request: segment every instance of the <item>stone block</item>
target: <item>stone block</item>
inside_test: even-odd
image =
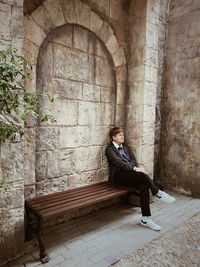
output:
[[[24,16],[23,13],[23,9],[20,7],[12,6],[12,10],[11,25],[10,24],[11,30],[12,38],[19,38],[23,39],[24,37],[24,30],[23,25],[24,21],[23,20]]]
[[[130,58],[130,63],[133,67],[137,67],[144,63],[145,62],[146,62],[150,63],[150,60],[145,58],[145,54],[147,49],[143,46],[135,46],[134,49],[134,53],[131,53]]]
[[[39,47],[34,44],[29,40],[25,38],[24,41],[24,56],[28,61],[31,64],[35,65],[37,64],[37,60],[39,51]]]
[[[99,103],[95,103],[89,102],[91,103],[83,102],[79,102],[78,105],[79,114],[78,119],[78,124],[81,125],[101,125],[102,123],[102,105]]]
[[[45,110],[51,111],[47,113],[49,113],[53,115],[56,120],[56,122],[55,123],[47,122],[42,122],[39,124],[44,125],[72,125],[77,125],[78,115],[77,101],[73,100],[61,99],[57,99],[53,102],[51,102],[45,99],[45,100],[41,102],[41,104]]]
[[[81,182],[81,176],[78,174],[72,174],[74,175],[69,175],[67,178],[67,183],[68,189],[70,189],[78,187],[82,185]]]
[[[114,90],[114,88],[104,87],[100,87],[100,101],[105,103],[109,103],[113,102],[113,97],[115,88]]]
[[[36,193],[35,184],[33,185],[26,185],[24,188],[24,195],[25,199],[30,199],[35,197],[36,195]]]
[[[25,185],[34,184],[35,182],[35,152],[30,151],[30,152],[24,154],[24,183]]]
[[[55,51],[54,57],[55,59],[54,68],[54,72],[57,77],[67,79],[73,80],[77,81],[92,82],[93,66],[93,58],[84,53],[80,51],[76,51],[69,49],[69,48],[57,45],[54,45]]]
[[[155,67],[158,67],[158,50],[155,50],[151,48],[146,48],[145,61],[144,61],[146,66],[147,65],[157,68]]]
[[[80,51],[87,52],[88,50],[88,31],[80,27],[74,27],[73,44],[75,49],[82,50]]]
[[[115,125],[120,125],[121,127],[125,126],[126,122],[126,116],[125,118],[126,113],[125,113],[126,111],[124,107],[124,105],[122,105],[118,104],[117,106],[116,104],[116,109],[115,113],[116,111],[115,120]]]
[[[93,147],[88,147],[76,149],[75,153],[76,153],[75,167],[75,171],[79,173],[86,171],[96,170],[97,169],[101,168],[102,158],[102,148],[99,146],[95,146]]]
[[[75,171],[76,160],[77,160],[76,154],[76,150],[68,149],[66,149],[61,151],[59,150],[48,151],[47,154],[47,178],[51,178],[60,177],[73,174]]]
[[[123,48],[121,46],[120,49],[117,50],[113,56],[113,59],[115,67],[119,67],[118,66],[126,64],[126,60]]]
[[[52,43],[46,42],[40,47],[40,52],[38,57],[37,72],[37,73],[42,74],[46,76],[52,76],[53,74],[53,47]]]
[[[133,82],[144,81],[144,78],[146,77],[144,77],[146,69],[145,69],[144,65],[141,65],[137,67],[135,67],[131,65],[129,67],[129,82]]]
[[[63,12],[64,16],[66,22],[69,23],[77,24],[76,10],[75,7],[75,1],[71,0],[60,0],[61,7]]]
[[[94,69],[95,83],[95,84],[108,87],[114,87],[114,75],[112,65],[109,59],[97,57],[95,57]]]
[[[100,87],[98,86],[94,86],[96,85],[84,83],[83,86],[83,100],[90,101],[99,102],[100,100]]]
[[[24,19],[24,34],[25,38],[26,38],[32,42],[36,45],[40,47],[46,37],[46,36],[45,32],[41,29],[33,19],[31,16],[27,15]]]
[[[125,104],[127,97],[126,86],[126,82],[118,82],[117,87],[117,104]]]
[[[112,125],[114,112],[114,106],[110,105],[112,104],[106,103],[102,103],[101,108],[101,114],[102,122],[101,124],[105,126],[107,126]]]
[[[59,131],[58,127],[37,127],[36,132],[36,151],[40,151],[40,150],[44,151],[49,150],[55,150],[53,149],[57,148],[58,142]]]
[[[157,81],[157,77],[158,69],[150,66],[145,66],[145,80],[149,82],[155,83],[156,85]]]
[[[54,0],[48,0],[43,3],[43,4],[49,15],[51,19],[57,28],[58,27],[64,25],[66,22],[63,13],[62,8],[59,2],[60,1]]]
[[[129,82],[129,98],[128,100],[130,104],[139,105],[145,104],[144,103],[144,81],[136,81],[134,82]]]
[[[0,24],[0,28],[1,30],[0,35],[0,39],[3,40],[11,40],[11,28],[7,26],[10,25],[11,17],[11,6],[7,4],[1,2],[0,5],[0,19],[1,17]]]
[[[147,23],[146,28],[146,42],[148,45],[148,47],[156,50],[158,47],[158,35],[159,27],[156,25],[151,24],[153,23]]]
[[[103,42],[104,43],[106,44],[111,37],[112,35],[113,37],[113,31],[110,25],[105,21],[104,21],[102,25],[99,33],[98,36]]]
[[[99,32],[103,23],[103,21],[96,13],[92,12],[91,13],[91,26],[90,28],[92,32],[94,32],[98,37],[99,33]]]
[[[51,18],[48,12],[44,7],[45,6],[41,5],[36,10],[31,13],[31,15],[33,19],[41,28],[44,32],[48,35],[49,32],[56,27]]]
[[[5,143],[1,148],[1,167],[3,171],[4,179],[5,182],[10,182],[19,181],[23,180],[24,173],[23,169],[24,165],[24,146],[22,142],[18,142],[20,143]]]
[[[78,24],[88,29],[92,28],[91,27],[91,8],[86,4],[80,1],[75,1],[75,9],[77,21],[77,25]]]
[[[38,182],[45,180],[47,176],[47,153],[49,152],[47,152],[40,151],[35,153],[35,181]]]
[[[53,83],[52,88],[54,91],[54,93],[58,94],[59,98],[64,99],[72,99],[77,100],[82,99],[82,83],[74,81],[69,81],[61,79],[53,79]]]
[[[24,251],[24,208],[22,205],[20,208],[14,209],[6,209],[6,206],[1,213],[1,222],[4,222],[3,225],[0,225],[1,231],[1,239],[0,256],[1,254],[0,264],[1,266],[5,266],[6,262],[10,261],[14,259],[23,255]]]
[[[154,106],[156,105],[156,95],[157,85],[155,83],[145,82],[144,87],[145,85],[144,92],[144,103],[145,105]]]
[[[74,148],[79,146],[78,133],[77,126],[73,126],[75,127],[61,127],[60,130],[60,135],[59,142],[61,149],[68,148]]]
[[[69,24],[59,27],[52,31],[48,36],[47,40],[48,42],[52,42],[58,44],[69,47],[72,47],[72,43],[73,33],[74,26]]]
[[[92,33],[88,32],[88,53],[91,54],[98,56],[107,58],[108,57],[108,53],[102,42],[98,39],[97,39],[96,35],[95,35]]]
[[[7,190],[1,189],[0,195],[1,199],[0,207],[2,212],[3,211],[7,212],[10,210],[17,209],[23,207],[24,203],[24,193],[23,195],[24,188],[23,181],[17,181],[10,183],[6,184],[7,186]]]
[[[155,140],[155,124],[152,122],[145,122],[147,123],[143,123],[142,138],[142,143],[145,144],[153,145]]]
[[[36,142],[35,144],[36,139],[36,135],[35,128],[25,128],[24,146],[24,153],[26,153],[30,152],[34,153],[36,149]]]
[[[108,136],[109,129],[108,128],[110,127],[100,126],[90,126],[89,131],[90,129],[90,144],[96,146],[102,146],[106,144],[108,140],[107,136]]]
[[[33,65],[32,63],[32,68],[31,70],[25,67],[25,71],[26,73],[30,73],[29,79],[28,77],[24,82],[24,87],[26,91],[26,92],[31,93],[35,93],[36,91],[36,65]]]
[[[110,17],[115,20],[118,21],[123,21],[123,22],[127,19],[127,15],[128,9],[125,5],[125,1],[119,0],[110,0]]]
[[[112,56],[117,50],[119,50],[120,46],[119,48],[119,44],[114,34],[112,34],[106,43],[106,46]]]
[[[120,82],[126,82],[127,80],[127,65],[123,64],[125,65],[121,65],[116,68],[116,75],[117,83]]]
[[[106,44],[114,34],[113,35],[113,31],[110,25],[105,21],[104,21],[103,25],[101,27],[100,31],[98,35],[100,39],[101,39],[104,44]]]

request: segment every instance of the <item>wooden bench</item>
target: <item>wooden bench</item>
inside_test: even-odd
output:
[[[128,194],[135,191],[136,189],[117,185],[112,185],[107,182],[102,182],[100,183],[94,184],[80,187],[44,196],[36,197],[25,201],[25,205],[27,221],[25,237],[25,240],[31,240],[31,233],[34,232],[38,241],[40,250],[40,260],[44,263],[49,261],[49,258],[45,249],[44,243],[41,231],[43,223],[49,219],[57,216],[62,215],[68,212],[85,207],[111,199]]]

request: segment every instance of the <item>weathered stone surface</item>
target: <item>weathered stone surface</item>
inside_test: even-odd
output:
[[[107,58],[107,52],[104,45],[101,40],[97,39],[97,38],[93,33],[89,33],[88,31],[88,52],[91,54],[98,56]]]
[[[112,66],[110,61],[109,60],[109,59],[97,57],[95,57],[94,60],[95,60],[94,65],[94,76],[95,82],[97,85],[101,85],[111,87],[114,85],[113,76],[113,69],[110,67]]]
[[[52,150],[56,148],[57,148],[58,139],[58,135],[59,129],[56,127],[38,127],[36,130],[36,151],[43,150]]]
[[[24,208],[20,207],[16,209],[8,209],[7,210],[5,206],[1,213],[1,218],[0,227],[1,237],[0,252],[1,256],[0,261],[0,265],[5,265],[5,263],[15,258],[19,257],[23,254],[24,246]],[[16,241],[18,245],[16,247]]]
[[[101,19],[96,13],[92,12],[91,13],[91,31],[95,33],[96,33],[97,37],[98,35],[100,30],[103,23],[103,21]]]
[[[46,150],[45,152],[41,151],[43,152],[36,152],[35,155],[35,179],[37,182],[40,181],[45,180],[45,179],[47,176],[47,154]]]
[[[63,12],[65,20],[68,23],[72,23],[76,24],[77,22],[75,6],[75,2],[72,0],[60,0],[60,2]]]
[[[45,109],[50,110],[54,117],[55,117],[56,121],[55,123],[48,122],[46,123],[40,123],[43,125],[76,125],[77,123],[78,116],[77,103],[75,100],[60,99],[56,99],[54,102],[44,101],[43,102]]]
[[[106,46],[107,48],[111,54],[112,56],[118,49],[119,51],[120,46],[119,48],[119,44],[114,34],[112,34],[108,40],[107,39]]]
[[[98,35],[101,40],[106,44],[108,41],[113,35],[113,31],[110,25],[105,21],[104,22],[101,27],[100,31]]]
[[[86,54],[85,53],[72,50],[66,47],[56,45],[54,46],[55,52],[55,59],[54,72],[56,76],[60,78],[71,79],[77,81],[93,82],[92,81],[92,76],[93,62],[92,57],[91,57]]]
[[[12,13],[11,26],[11,30],[12,38],[13,38],[17,37],[18,39],[21,38],[23,39],[24,35],[24,28],[22,27],[23,21],[23,11],[21,7],[12,6]]]
[[[128,8],[126,7],[128,7],[126,3],[126,1],[118,0],[111,0],[110,3],[110,17],[117,21],[124,21],[127,17]]]
[[[61,99],[75,99],[79,100],[82,99],[82,83],[74,81],[71,81],[59,79],[55,79],[54,78],[52,87],[54,91],[54,92],[58,94]]]
[[[101,102],[106,102],[108,103],[113,101],[113,96],[115,95],[114,88],[102,87],[100,89],[100,98]]]
[[[88,29],[90,29],[91,25],[91,9],[87,4],[83,3],[80,1],[75,1],[75,9],[77,21],[77,24],[83,26]]]
[[[51,18],[49,15],[48,11],[45,9],[43,5],[40,5],[34,12],[33,11],[31,15],[35,22],[40,26],[43,31],[47,34],[53,29],[56,27]]]
[[[29,152],[24,154],[24,183],[25,185],[34,184],[35,182],[35,151],[31,151],[31,149]]]
[[[78,123],[80,125],[101,125],[102,115],[102,105],[99,103],[95,103],[89,102],[91,103],[83,102],[79,102],[78,105],[79,112]]]
[[[88,50],[88,31],[84,29],[83,28],[80,32],[80,27],[74,27],[74,34],[73,39],[74,43],[72,44],[74,44],[74,48],[80,50],[84,52],[87,52]]]
[[[38,58],[38,62],[37,73],[40,73],[46,76],[52,76],[53,72],[53,47],[52,43],[44,43],[40,48],[39,56]]]
[[[1,30],[0,34],[1,40],[11,40],[11,28],[6,26],[9,25],[11,20],[11,6],[5,3],[0,3],[0,18],[1,16],[0,24],[0,28]]]
[[[39,51],[39,47],[34,44],[29,40],[25,38],[24,41],[24,56],[28,61],[31,64],[36,65],[37,63],[37,59]]]
[[[99,102],[100,100],[100,87],[98,86],[96,86],[92,84],[88,84],[84,83],[83,86],[83,99],[89,101]]]
[[[59,27],[50,32],[47,38],[47,41],[50,42],[55,42],[55,43],[63,45],[63,46],[72,47],[73,32],[74,26],[69,24]]]
[[[1,167],[3,170],[4,181],[7,182],[22,181],[23,179],[24,174],[23,165],[24,162],[23,153],[24,146],[22,142],[18,142],[20,143],[7,143],[1,147]],[[16,156],[17,154],[17,158]]]
[[[28,40],[29,40],[35,44],[35,45],[40,46],[43,42],[46,37],[46,35],[42,29],[35,23],[31,16],[27,15],[24,19],[24,34]]]
[[[43,5],[44,5],[44,6],[51,18],[53,22],[57,27],[65,24],[66,23],[64,17],[62,10],[62,6],[61,8],[59,1],[55,0],[51,1],[53,0],[46,0]]]

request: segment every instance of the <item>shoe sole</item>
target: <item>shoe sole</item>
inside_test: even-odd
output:
[[[151,229],[155,231],[159,231],[163,228],[160,227],[160,229],[155,229],[149,226],[150,225],[143,224],[140,220],[140,224],[145,227]]]

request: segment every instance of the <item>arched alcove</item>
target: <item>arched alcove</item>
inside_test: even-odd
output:
[[[35,164],[36,176],[36,190],[37,194],[43,194],[75,187],[81,185],[97,182],[108,179],[108,174],[106,161],[104,155],[104,151],[107,140],[107,134],[110,128],[114,123],[116,103],[116,78],[112,59],[102,42],[94,33],[80,26],[72,24],[67,24],[51,31],[40,48],[37,64],[37,90],[41,90],[45,93],[51,93],[58,94],[59,98],[53,103],[46,101],[40,102],[44,109],[51,109],[57,121],[55,124],[43,123],[36,127],[36,160]]]
[[[53,114],[56,109],[58,113],[68,117],[70,123],[67,127],[71,129],[72,143],[89,142],[93,142],[90,133],[95,132],[97,143],[108,133],[108,128],[110,124],[106,123],[104,130],[97,127],[85,125],[85,120],[93,120],[96,124],[95,114],[104,105],[105,111],[102,112],[102,120],[107,120],[107,115],[111,120],[112,124],[125,125],[125,112],[127,73],[126,61],[123,49],[119,44],[113,31],[109,23],[94,13],[88,5],[78,1],[55,1],[52,2],[46,1],[31,14],[25,16],[25,38],[24,45],[25,57],[29,60],[33,67],[31,75],[32,79],[26,82],[26,90],[31,92],[40,86],[44,91],[47,83],[48,88],[57,84],[56,87],[63,88],[62,83],[67,78],[68,82],[74,82],[73,88],[79,92],[80,80],[73,80],[78,72],[85,80],[85,84],[82,89],[85,93],[84,97],[87,98],[86,91],[94,93],[93,98],[98,97],[98,90],[106,90],[106,88],[113,88],[112,99],[112,106],[105,102],[110,98],[105,95],[111,92],[104,92],[105,103],[98,103],[94,101],[90,104],[90,112],[84,112],[84,101],[80,100],[78,121],[84,125],[74,126],[73,116],[61,105],[54,103]],[[39,144],[43,137],[50,140],[48,134],[56,129],[51,128],[47,131],[42,130],[43,125],[36,130],[34,123],[30,122],[28,126],[29,139],[32,145],[26,145],[25,162],[26,167],[25,170],[25,196],[28,197],[34,196],[37,192],[42,194],[54,190],[61,190],[68,186],[62,178],[64,173],[71,176],[72,172],[68,172],[56,173],[55,168],[59,169],[66,168],[64,162],[70,162],[66,159],[71,156],[59,152],[53,155],[50,141],[50,151],[46,157],[42,156],[42,149]],[[97,60],[93,62],[93,70],[96,69],[97,75],[95,85],[96,89],[92,88],[88,75],[89,71],[88,66],[88,60],[92,57],[91,52],[88,50],[88,56],[73,55],[69,64],[73,65],[75,61],[81,64],[70,73],[66,71],[68,69],[62,64],[64,57],[58,47],[56,56],[52,50],[55,45],[49,45],[47,50],[44,49],[46,41],[53,32],[63,31],[65,25],[76,25],[82,28],[82,32],[87,32],[88,36],[92,36],[91,40],[96,40],[96,45],[93,44],[93,50],[97,49],[96,53],[104,51],[107,56],[101,56],[95,55]],[[104,152],[104,143],[100,142],[99,147],[99,151],[94,152],[92,159],[95,163],[95,153],[101,155],[101,172],[99,167],[95,177],[83,178],[89,182],[93,182],[107,178],[107,172],[105,167]],[[46,76],[37,80],[41,82],[36,85],[36,73],[39,51],[43,51],[43,62],[40,69],[45,68],[45,71],[39,70],[37,75]],[[54,175],[45,166],[51,159],[55,162],[58,158],[64,164],[53,168]],[[74,46],[80,46],[76,48],[84,55],[85,37],[81,38],[81,33],[78,42],[71,45]],[[53,61],[57,66],[56,75],[58,79],[53,81],[47,77],[52,70],[50,67]],[[68,131],[62,124],[62,120],[60,116],[57,121],[60,123],[59,135],[66,136]],[[57,179],[53,189],[52,185],[47,183],[44,188],[45,180],[44,176],[50,179],[58,178]],[[111,72],[115,80],[113,85],[105,84],[109,77]],[[77,153],[78,160],[81,156],[80,162],[87,159],[89,155],[82,153]],[[109,61],[112,66],[112,71],[107,71],[103,62]],[[66,43],[58,46],[66,46],[64,56],[71,51]],[[73,99],[67,99],[62,102],[66,102],[74,108]],[[66,31],[62,38],[69,42]],[[84,136],[79,129],[80,127],[85,127]],[[69,146],[69,142],[65,141],[64,149]],[[76,185],[82,183],[78,177],[76,177],[77,182]],[[91,43],[88,43],[89,50],[92,49]],[[67,73],[69,77],[61,77]],[[56,139],[58,133],[54,132],[55,137]],[[77,69],[81,66],[85,67],[81,69]],[[62,89],[58,93],[62,95]],[[71,182],[76,179],[72,177]],[[103,50],[99,48],[104,46]],[[53,53],[53,57],[49,56]],[[89,118],[93,115],[93,119]],[[37,153],[39,149],[41,153]],[[71,164],[72,169],[74,164]],[[73,181],[70,186],[73,186]],[[101,65],[101,68],[97,67]],[[70,148],[74,149],[74,146]]]

